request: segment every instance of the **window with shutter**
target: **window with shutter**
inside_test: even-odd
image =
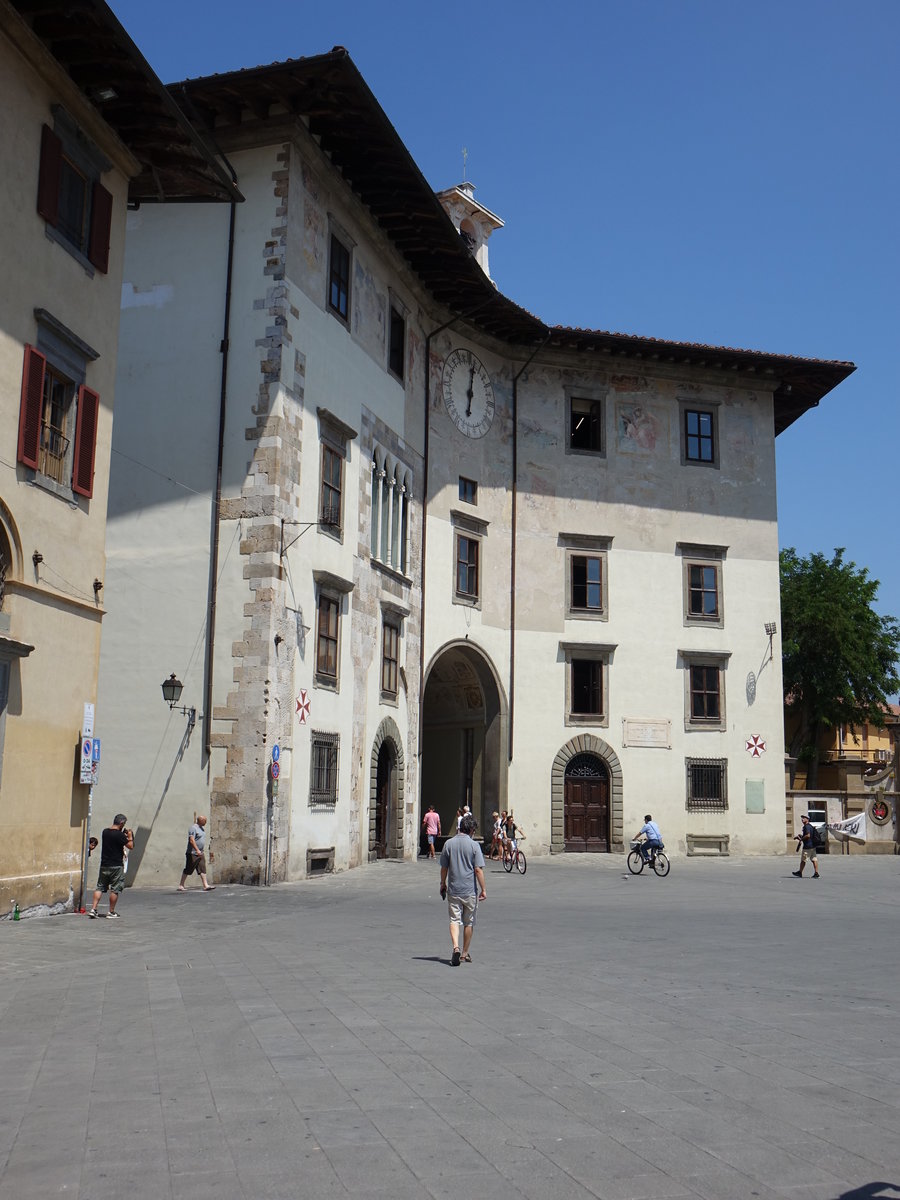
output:
[[[25,352],[21,401],[17,460],[32,469],[38,469],[46,357],[32,346],[26,344]]]
[[[108,271],[113,196],[100,182],[101,173],[111,170],[111,164],[85,136],[65,110],[56,105],[54,129],[43,125],[38,187],[37,212],[46,222],[50,236],[87,266],[92,266],[104,274]]]
[[[92,497],[99,403],[99,394],[83,386],[79,388],[75,435],[75,454],[72,479],[72,487],[75,492],[88,498]]]

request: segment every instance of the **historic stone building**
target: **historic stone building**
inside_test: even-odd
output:
[[[852,371],[852,365],[545,325],[507,299],[488,277],[487,240],[503,223],[463,184],[435,197],[345,51],[328,54],[174,85],[171,94],[219,149],[247,201],[228,210],[145,206],[129,214],[116,423],[99,712],[105,732],[102,811],[124,806],[138,826],[138,880],[174,880],[192,812],[210,808],[216,878],[260,883],[417,852],[423,802],[435,802],[447,830],[467,802],[487,829],[492,810],[513,807],[530,851],[620,851],[650,809],[674,852],[747,853],[784,850],[784,790],[774,438]],[[167,711],[158,687],[173,672],[184,683],[183,706]]]
[[[70,909],[79,899],[85,859],[89,785],[81,782],[83,761],[90,777],[94,735],[89,714],[96,698],[104,598],[106,509],[127,200],[222,199],[238,194],[106,6],[0,0],[0,70],[4,101],[0,113],[0,264],[0,433],[3,469],[0,509],[0,913]],[[80,733],[88,734],[85,756]]]

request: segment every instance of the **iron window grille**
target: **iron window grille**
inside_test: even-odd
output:
[[[687,758],[686,763],[686,810],[696,812],[719,812],[728,810],[727,781],[727,759],[715,759]]]
[[[340,735],[335,733],[313,732],[311,742],[311,766],[309,800],[310,807],[334,808],[337,801],[339,750]]]

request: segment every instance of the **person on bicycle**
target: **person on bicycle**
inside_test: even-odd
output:
[[[646,814],[644,818],[644,824],[636,836],[636,840],[643,838],[640,847],[641,854],[645,863],[651,862],[657,850],[661,849],[663,844],[659,827],[650,814]]]
[[[526,837],[523,832],[516,824],[512,810],[507,813],[505,829],[506,839],[505,846],[514,858],[517,850],[517,839]]]

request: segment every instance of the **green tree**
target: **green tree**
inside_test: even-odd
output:
[[[853,730],[864,722],[883,727],[885,707],[900,685],[897,668],[900,657],[900,627],[894,617],[877,615],[873,607],[880,583],[869,578],[866,569],[844,561],[844,548],[836,549],[831,561],[819,552],[802,559],[792,547],[780,553],[783,665],[785,705],[797,725],[788,750],[792,755],[809,761],[809,787],[816,788],[819,735],[842,724]]]

